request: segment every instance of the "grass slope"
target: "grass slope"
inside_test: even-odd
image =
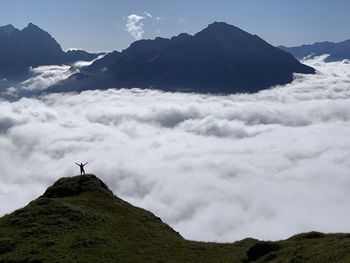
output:
[[[79,176],[68,178],[61,178],[40,197],[30,203],[25,207],[0,218],[0,262],[156,262],[273,262],[350,262],[350,234],[325,234],[314,232],[298,235],[286,240],[277,242],[264,242],[252,239],[246,239],[235,243],[227,244],[196,242],[186,240],[157,217],[151,213],[143,209],[135,207],[113,195],[106,185],[94,175],[87,175],[81,184]]]

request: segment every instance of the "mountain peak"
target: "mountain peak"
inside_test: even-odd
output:
[[[244,47],[244,45],[248,44],[248,42],[256,42],[256,40],[253,35],[235,26],[228,24],[224,22],[215,22],[213,23],[208,25],[206,28],[199,32],[193,36],[207,39],[209,38],[212,39],[212,38],[217,40],[226,46],[226,45],[231,46],[238,42],[238,43],[242,43]]]
[[[85,70],[88,74],[84,72],[78,76],[73,76],[68,80],[60,83],[48,89],[47,92],[77,91],[95,89],[97,85],[106,88],[136,87],[143,88],[156,88],[168,91],[187,91],[207,93],[222,93],[255,92],[277,85],[282,85],[293,81],[293,73],[314,74],[315,70],[308,66],[302,64],[289,54],[274,47],[262,39],[224,22],[214,22],[206,28],[192,36],[187,34],[181,34],[170,39],[142,40],[135,42],[116,56],[108,55],[101,59],[96,61]]]
[[[210,24],[203,30],[201,31],[231,31],[246,32],[239,28],[233,25],[231,25],[225,22],[218,22],[216,21]]]
[[[48,34],[47,32],[42,29],[38,26],[30,22],[26,27],[21,30],[24,31],[39,31],[44,32]]]
[[[43,195],[43,197],[51,198],[55,198],[78,195],[83,192],[101,192],[113,195],[113,194],[103,182],[96,176],[91,174],[86,174],[83,178],[80,176],[68,177],[64,177],[60,179],[47,189]]]
[[[214,22],[208,25],[208,27],[234,27],[234,26],[229,24],[225,22],[219,21],[214,21]]]
[[[31,28],[30,27],[36,28],[40,28],[31,22],[29,22],[27,26],[27,27]]]
[[[182,40],[191,39],[192,37],[190,34],[186,33],[180,33],[179,35],[171,37],[171,40],[181,41]]]
[[[0,31],[4,32],[8,34],[14,31],[15,30],[17,29],[11,24],[7,24],[9,25],[2,26],[0,27]]]

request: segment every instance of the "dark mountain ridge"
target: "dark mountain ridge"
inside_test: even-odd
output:
[[[328,56],[325,61],[328,62],[341,61],[345,59],[350,60],[350,39],[340,42],[336,43],[327,41],[321,42],[317,42],[313,44],[304,45],[292,47],[279,46],[278,48],[290,53],[297,59],[302,59],[306,57],[313,57],[328,54]]]
[[[21,30],[17,29],[12,25],[8,25],[0,27],[0,78],[15,79],[23,79],[27,76],[29,67],[35,67],[43,65],[50,65],[69,64],[79,60],[84,60],[86,61],[95,59],[100,54],[94,54],[83,51],[72,51],[64,52],[61,47],[51,35],[37,26],[31,23],[29,23],[26,27]]]
[[[49,89],[51,91],[79,91],[89,89],[102,89],[114,87],[119,88],[124,87],[157,88],[170,91],[185,90],[197,92],[224,93],[247,92],[255,92],[276,85],[290,83],[293,79],[293,73],[314,74],[314,69],[302,64],[286,52],[274,47],[255,35],[250,34],[234,26],[221,22],[216,22],[192,36],[184,33],[169,39],[163,38],[158,38],[151,40],[142,40],[132,43],[130,47],[120,52],[114,52],[95,62],[84,71]]]
[[[17,29],[12,25],[10,24],[4,26],[0,26],[0,32],[5,32],[3,33],[9,34]]]
[[[86,175],[82,182],[79,176],[60,179],[47,189],[44,194],[24,207],[0,218],[0,263],[11,262],[111,262],[221,262],[327,262],[350,262],[350,234],[325,234],[314,232],[297,235],[286,240],[273,242],[267,241],[260,241],[249,238],[233,243],[213,243],[197,242],[186,240],[155,215],[143,209],[135,207],[115,196],[102,181],[93,175]]]

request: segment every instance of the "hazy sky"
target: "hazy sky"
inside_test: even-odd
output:
[[[170,37],[181,32],[195,33],[214,21],[224,21],[237,26],[251,33],[257,34],[274,45],[296,45],[326,40],[339,41],[350,38],[350,33],[348,27],[350,23],[350,0],[288,0],[284,1],[278,0],[193,0],[189,1],[139,0],[73,0],[48,1],[40,0],[0,0],[0,25],[11,24],[21,29],[30,21],[51,33],[61,45],[63,49],[74,48],[81,48],[92,51],[96,50],[120,50],[126,48],[136,37],[151,38],[158,36]],[[135,14],[134,19],[129,26],[129,30],[136,30],[133,37],[126,29],[127,19],[131,14]]]

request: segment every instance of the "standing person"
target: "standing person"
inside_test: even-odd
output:
[[[84,174],[85,176],[85,173],[84,166],[88,164],[88,162],[84,163],[86,164],[80,163],[79,165],[76,161],[76,163],[74,163],[80,167],[81,178]]]

